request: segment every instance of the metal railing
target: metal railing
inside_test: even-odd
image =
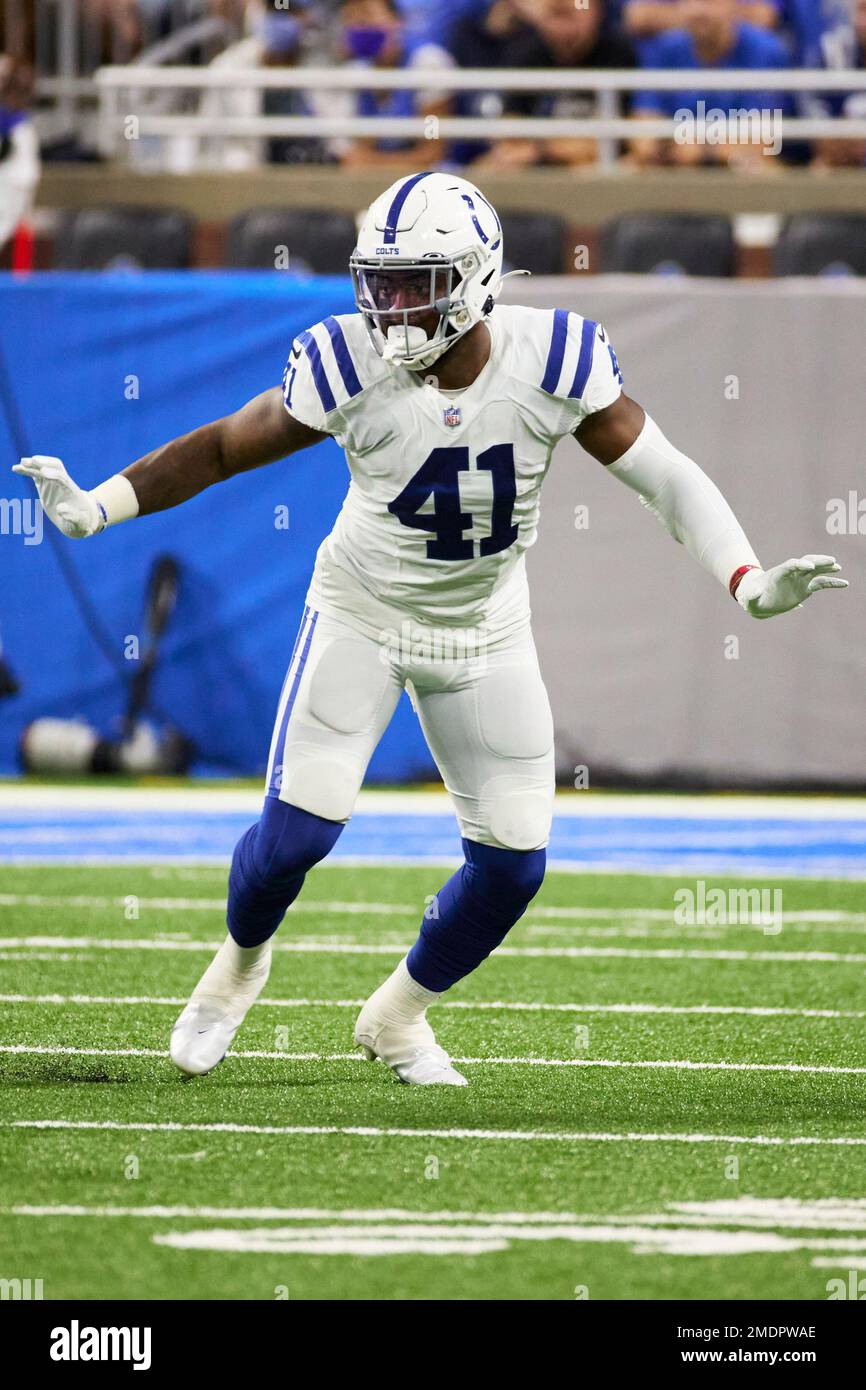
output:
[[[95,76],[108,54],[112,63],[118,65],[144,61],[147,65],[172,61],[187,54],[195,45],[211,56],[237,33],[232,23],[208,15],[206,0],[168,0],[159,15],[145,8],[135,16],[135,48],[128,34],[109,17],[105,22],[96,20],[83,0],[0,0],[0,51],[33,59],[38,123],[43,136],[78,132],[91,121],[99,100]]]
[[[671,139],[679,125],[674,119],[622,116],[622,95],[644,89],[670,93],[698,80],[703,91],[822,93],[866,91],[866,70],[822,71],[808,69],[700,72],[699,76],[674,70],[373,69],[312,67],[235,69],[220,66],[159,68],[137,65],[133,67],[106,66],[98,72],[100,150],[108,157],[117,157],[124,145],[129,115],[136,115],[136,137],[251,137],[444,139],[485,140],[531,138],[598,138],[603,164],[615,158],[616,142],[637,138]],[[172,91],[190,94],[218,91],[296,90],[315,93],[320,105],[324,92],[410,90],[441,93],[480,92],[595,93],[595,115],[579,118],[490,116],[334,117],[327,115],[241,115],[185,112],[159,114],[147,109],[149,94]],[[784,116],[779,112],[777,130],[783,140],[866,139],[866,118]]]

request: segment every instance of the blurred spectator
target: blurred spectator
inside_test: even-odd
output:
[[[205,0],[207,11],[216,17],[221,18],[237,26],[242,24],[246,7],[246,0]]]
[[[444,47],[427,39],[414,37],[408,32],[396,0],[341,0],[337,10],[339,56],[353,66],[377,69],[451,69],[455,61]],[[371,90],[334,92],[322,96],[329,116],[388,117],[422,116],[436,119],[450,110],[450,95],[445,91]],[[328,147],[345,167],[398,166],[430,167],[441,161],[444,151],[433,123],[430,139],[410,140],[392,137],[332,140]]]
[[[608,32],[605,26],[606,6],[603,0],[594,0],[589,8],[577,8],[572,0],[520,0],[519,13],[531,25],[542,45],[542,58],[548,67],[600,69],[632,68],[635,63],[633,51],[626,40]],[[540,164],[576,167],[595,162],[598,156],[598,143],[594,138],[555,137],[546,139],[499,142],[474,165],[487,170]],[[534,98],[526,114],[557,119],[578,119],[590,117],[597,112],[597,96],[592,90],[569,89],[543,92]]]
[[[481,18],[491,5],[491,0],[397,0],[399,10],[406,23],[406,31],[410,36],[441,43],[451,49],[451,37],[454,27],[465,18],[474,19]]]
[[[526,68],[549,67],[551,62],[549,50],[537,29],[527,21],[532,9],[526,0],[490,0],[478,13],[466,15],[453,29],[449,49],[460,68]],[[537,94],[529,92],[503,92],[489,89],[485,91],[460,91],[455,94],[453,109],[457,116],[477,118],[516,117],[533,115],[537,105]],[[489,142],[478,141],[457,141],[451,146],[450,156],[453,162],[462,165],[478,162],[481,167],[510,168],[532,165],[537,159],[537,144],[531,140],[500,141],[492,152]]]
[[[88,47],[96,62],[127,63],[137,56],[142,50],[185,25],[210,15],[230,21],[240,32],[248,0],[79,0],[82,16],[91,29],[87,37]],[[291,0],[293,11],[299,0]]]
[[[312,58],[317,36],[315,9],[303,0],[295,0],[296,14],[267,15],[261,20],[260,40],[262,47],[261,62],[264,67],[297,67],[303,60]],[[274,137],[267,141],[266,156],[268,162],[273,164],[324,163],[328,158],[323,140],[314,138]],[[310,94],[298,89],[269,89],[259,95],[263,114],[288,116],[316,114],[314,100]]]
[[[135,0],[146,43],[151,45],[178,28],[208,17],[220,18],[232,25],[240,32],[245,16],[246,0]]]
[[[751,91],[701,89],[699,75],[702,70],[783,69],[790,66],[788,51],[780,37],[741,21],[739,0],[689,0],[686,28],[662,33],[642,46],[641,63],[645,68],[680,69],[684,72],[684,89],[672,91],[645,90],[636,94],[634,108],[639,116],[675,118],[682,111],[697,117],[701,112],[735,113],[745,111],[793,113],[791,95],[771,90]],[[718,144],[639,139],[633,142],[633,155],[638,164],[677,163],[718,163],[754,165],[758,161],[766,173],[770,166],[762,144],[736,139]],[[695,74],[689,83],[686,73]]]
[[[854,0],[781,0],[783,19],[791,41],[796,66],[836,69],[852,66],[855,48],[853,22]]]
[[[644,40],[673,29],[688,28],[691,0],[626,0],[622,7],[625,32],[636,39]],[[786,0],[739,0],[742,21],[761,28],[774,29],[780,21]],[[809,5],[819,0],[808,0]]]
[[[11,239],[20,223],[29,216],[40,175],[39,143],[34,125],[28,114],[32,83],[32,72],[26,64],[0,53],[0,249]]]
[[[91,27],[90,39],[99,63],[126,63],[136,56],[142,47],[144,32],[137,0],[82,0],[82,14]]]
[[[36,0],[19,0],[11,5],[4,0],[0,7],[0,55],[5,51],[32,65],[35,61],[36,9]]]
[[[607,0],[606,6],[605,25],[606,30],[616,33],[620,36],[624,34],[624,9],[629,0]]]
[[[213,62],[212,67],[242,70],[259,67],[294,67],[314,57],[317,17],[310,3],[293,0],[295,12],[277,14],[261,5],[250,6],[247,17],[250,34],[223,51]],[[326,162],[328,158],[323,141],[307,138],[280,137],[264,140],[257,137],[213,137],[204,138],[199,155],[193,153],[186,162],[201,162],[207,166],[240,171],[267,162],[283,163]],[[264,90],[239,85],[228,88],[213,88],[204,93],[199,106],[199,114],[211,119],[232,117],[243,119],[263,115],[317,115],[313,95],[300,89]]]
[[[855,119],[866,119],[866,88],[858,91],[825,93],[808,96],[805,114],[815,116],[841,117]],[[866,141],[839,139],[816,142],[812,165],[817,168],[862,167],[866,161]],[[861,71],[866,67],[866,0],[853,0],[851,50],[848,66]]]

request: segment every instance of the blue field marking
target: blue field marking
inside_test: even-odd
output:
[[[548,853],[552,865],[566,869],[717,873],[866,878],[866,820],[823,820],[816,818],[682,818],[604,814],[597,817],[556,817]],[[79,809],[0,808],[0,863],[30,862],[227,861],[239,837],[255,817],[246,811],[216,810]],[[414,863],[460,859],[460,842],[456,823],[450,813],[388,813],[361,811],[355,815],[330,857],[332,861],[360,860]]]

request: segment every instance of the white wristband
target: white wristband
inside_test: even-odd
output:
[[[117,474],[100,484],[89,493],[97,504],[102,522],[102,529],[136,517],[139,512],[139,502],[134,489],[128,478],[121,474]]]

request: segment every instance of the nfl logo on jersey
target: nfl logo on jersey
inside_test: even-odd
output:
[[[445,408],[443,413],[444,419],[444,423],[446,427],[458,427],[462,422],[462,412],[461,407],[452,404]]]

